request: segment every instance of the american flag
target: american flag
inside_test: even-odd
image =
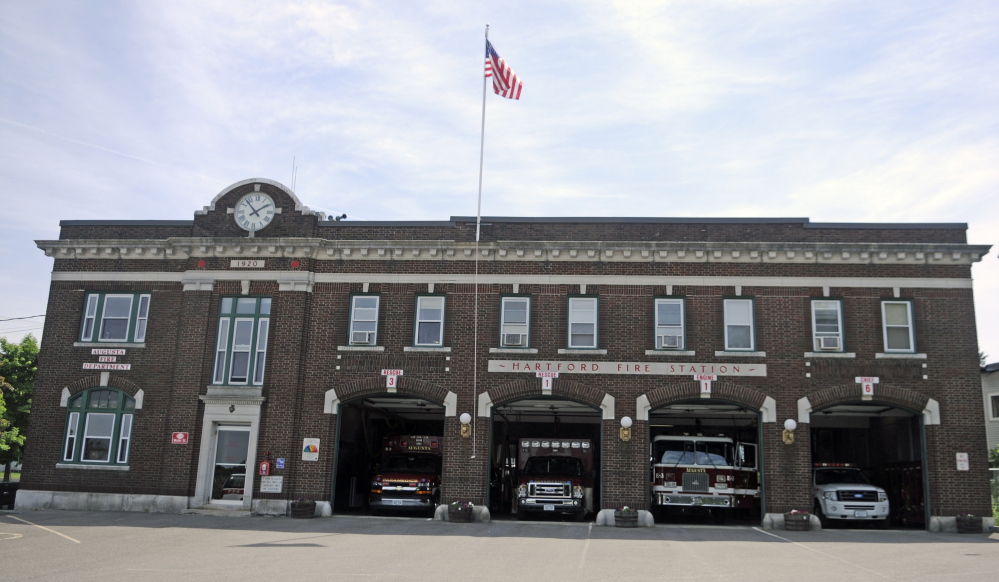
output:
[[[494,90],[495,93],[509,99],[519,100],[522,90],[522,83],[515,73],[497,53],[491,43],[487,39],[486,44],[485,67],[485,77],[492,77]]]

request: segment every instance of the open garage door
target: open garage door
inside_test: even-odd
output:
[[[431,515],[439,499],[443,447],[444,407],[422,399],[387,394],[378,396],[371,396],[341,404],[338,419],[337,457],[333,508],[334,512],[366,512],[421,516]]]
[[[924,458],[922,416],[913,412],[888,405],[869,403],[851,403],[838,405],[810,414],[812,464],[861,470],[862,480],[884,490],[888,499],[889,522],[873,523],[875,512],[881,510],[876,489],[866,497],[864,483],[837,485],[827,502],[840,502],[825,507],[827,515],[822,516],[827,525],[858,525],[872,519],[873,525],[925,528]],[[857,500],[847,504],[847,495],[851,495]],[[845,478],[850,480],[850,473],[843,471]],[[816,499],[816,510],[822,509]]]
[[[494,517],[515,516],[524,519],[552,519],[557,518],[583,520],[593,515],[599,499],[600,438],[602,417],[600,411],[589,406],[568,400],[549,398],[524,399],[492,408],[490,497],[490,512]]]
[[[746,525],[759,523],[762,504],[759,444],[760,440],[760,412],[736,404],[700,400],[677,403],[653,410],[649,412],[651,481],[650,507],[657,522],[690,522],[709,520],[714,522]]]

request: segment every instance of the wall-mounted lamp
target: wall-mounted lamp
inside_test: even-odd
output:
[[[470,438],[472,433],[471,422],[472,418],[470,414],[466,413],[462,413],[459,418],[461,425],[460,431],[461,437],[466,438]]]
[[[627,416],[621,417],[620,423],[622,428],[620,430],[620,439],[627,442],[631,440],[631,427],[633,423],[632,419]]]
[[[792,419],[788,419],[784,421],[783,442],[788,445],[793,444],[794,440],[794,430],[796,429],[797,425],[796,421]]]

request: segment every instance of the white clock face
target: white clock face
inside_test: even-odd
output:
[[[234,217],[238,225],[245,230],[253,232],[265,227],[273,220],[275,213],[275,207],[272,198],[266,194],[255,192],[241,198],[234,208]]]

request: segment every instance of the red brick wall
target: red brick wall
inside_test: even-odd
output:
[[[203,408],[198,398],[210,383],[219,297],[240,294],[239,281],[217,282],[212,292],[183,291],[177,283],[54,282],[51,286],[23,480],[26,489],[194,495]],[[855,375],[881,376],[879,390],[904,389],[939,401],[943,424],[926,429],[930,494],[934,514],[988,511],[986,452],[972,293],[963,289],[901,289],[901,297],[914,299],[917,347],[927,360],[878,360],[874,354],[882,352],[880,299],[893,297],[893,289],[831,288],[830,295],[843,298],[846,348],[856,360],[805,360],[803,352],[812,351],[809,300],[822,295],[822,288],[743,286],[741,295],[755,299],[757,349],[767,353],[764,359],[713,355],[723,348],[722,297],[735,295],[735,287],[676,285],[671,294],[687,297],[687,347],[698,355],[671,357],[668,361],[766,363],[768,377],[726,378],[725,385],[732,399],[768,395],[777,401],[777,422],[762,426],[767,512],[810,508],[809,424],[799,424],[794,446],[781,442],[782,420],[797,417],[798,398],[852,382]],[[488,360],[514,358],[487,352],[497,344],[500,295],[514,292],[511,284],[480,284],[478,302],[479,340],[474,354],[475,289],[468,284],[436,284],[435,293],[447,294],[444,343],[452,353],[405,353],[403,348],[412,344],[415,298],[427,285],[372,281],[368,292],[381,293],[379,338],[384,354],[337,352],[346,343],[350,294],[363,291],[360,284],[317,283],[312,292],[280,292],[275,282],[252,282],[249,293],[274,298],[257,457],[287,458],[285,494],[271,496],[328,499],[333,469],[337,416],[322,413],[324,393],[332,388],[340,395],[382,392],[381,367],[406,369],[398,390],[440,403],[449,390],[458,396],[457,413],[476,414],[477,396],[471,382],[477,361],[477,392],[511,396],[510,387],[524,376],[487,373]],[[595,262],[482,261],[479,273],[571,275],[649,275],[663,277],[662,286],[587,285],[586,293],[599,296],[599,347],[608,350],[607,356],[557,354],[566,344],[566,296],[580,292],[578,285],[520,285],[518,292],[532,297],[531,359],[642,362],[668,360],[644,355],[653,345],[653,297],[666,294],[670,276],[893,277],[969,278],[968,266]],[[129,472],[57,469],[66,413],[59,405],[60,391],[95,373],[82,370],[81,363],[95,360],[88,347],[75,347],[85,292],[122,289],[153,293],[146,348],[128,348],[129,372],[112,372],[144,390],[146,404],[136,415]],[[483,240],[754,241],[964,243],[964,229],[821,229],[792,224],[560,224],[498,222],[483,228]],[[616,400],[615,419],[602,422],[601,507],[646,506],[648,496],[648,426],[635,421],[630,443],[618,439],[621,416],[637,417],[634,399],[687,379],[614,375],[582,375],[556,379],[554,393],[599,406],[599,394],[610,393]],[[333,239],[471,240],[475,224],[419,227],[341,226],[291,212],[292,199],[271,188],[271,193],[286,210],[257,238],[311,236]],[[476,418],[474,439],[460,439],[456,417],[446,418],[443,501],[462,499],[484,504],[488,489],[488,419]],[[442,275],[474,272],[473,262],[435,259],[414,261],[333,261],[301,259],[301,271]],[[197,260],[56,259],[56,272],[180,272],[197,269]],[[96,239],[183,236],[181,226],[64,226],[62,238]],[[245,237],[224,213],[250,185],[220,199],[215,212],[196,217],[186,236]],[[324,449],[319,462],[301,462],[298,452],[305,437],[321,437]],[[971,473],[955,471],[954,452],[971,454]],[[292,271],[290,258],[267,258],[267,270]],[[172,431],[191,432],[191,445],[170,445]],[[229,259],[208,258],[205,269],[226,271]]]

